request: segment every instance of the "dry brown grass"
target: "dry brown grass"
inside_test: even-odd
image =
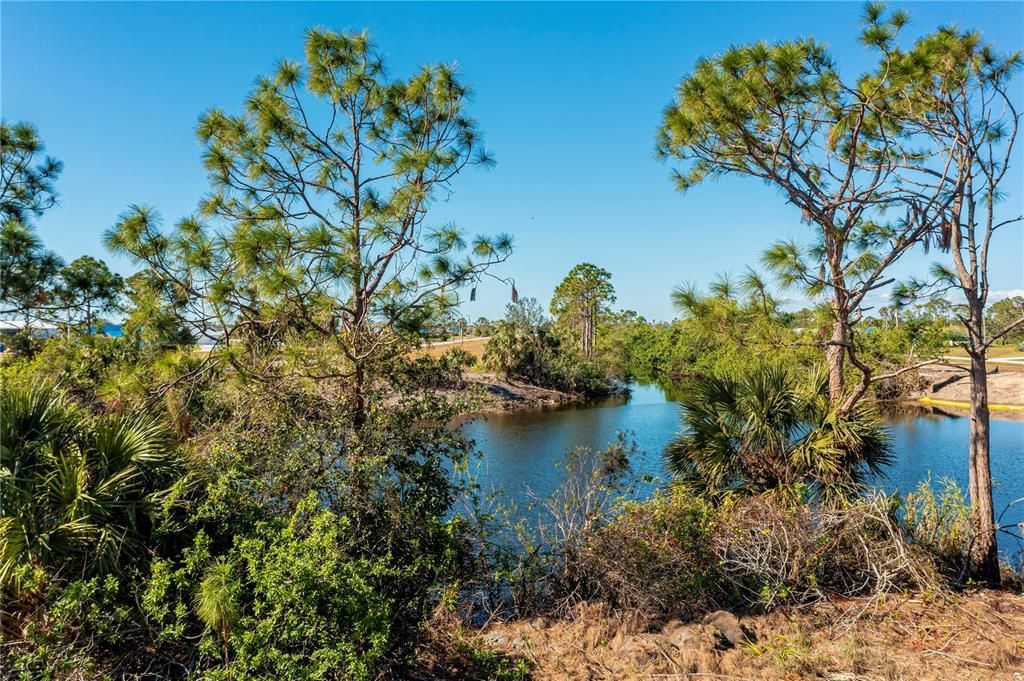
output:
[[[996,359],[1010,357],[1019,357],[1024,356],[1024,351],[1020,350],[1013,344],[1007,345],[995,345],[989,348],[988,355],[989,359]],[[955,348],[950,348],[948,352],[942,353],[952,356],[957,356],[968,357],[966,352],[963,348],[957,347]]]
[[[451,350],[456,348],[460,348],[473,355],[478,361],[482,358],[485,346],[490,337],[467,337],[462,339],[425,345],[410,352],[411,357],[425,356],[438,357]]]
[[[644,619],[613,611],[601,604],[581,604],[569,620],[534,619],[488,625],[481,633],[483,643],[532,664],[534,678],[564,681],[583,679],[830,679],[837,681],[906,679],[916,681],[953,679],[957,681],[994,680],[1018,681],[1024,674],[1024,595],[988,591],[934,600],[921,596],[892,595],[882,600],[855,599],[829,600],[809,608],[740,617],[743,624],[757,639],[737,647],[725,647],[711,626],[674,620],[654,630],[645,626]]]

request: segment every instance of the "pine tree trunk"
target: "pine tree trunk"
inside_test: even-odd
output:
[[[348,340],[351,360],[353,364],[353,370],[351,390],[351,398],[353,425],[356,430],[360,430],[366,424],[368,407],[366,397],[366,386],[367,378],[366,374],[365,343],[369,331],[367,327],[367,312],[369,304],[362,289],[356,287],[353,299],[353,313],[349,331],[350,336]],[[360,277],[355,277],[354,286],[360,286]]]
[[[845,392],[844,366],[846,353],[846,344],[849,338],[846,324],[838,319],[833,322],[832,334],[830,340],[830,344],[826,346],[825,353],[829,382],[829,398],[832,405],[840,404]]]
[[[972,575],[976,580],[984,582],[991,586],[998,586],[1000,582],[994,511],[991,491],[992,483],[990,464],[990,415],[988,401],[986,362],[986,351],[980,344],[971,349],[971,382],[969,468],[969,495],[972,525],[975,535],[971,553]]]
[[[357,361],[354,369],[352,391],[353,424],[356,430],[360,429],[365,425],[367,418],[367,409],[365,391],[365,372],[361,361]]]

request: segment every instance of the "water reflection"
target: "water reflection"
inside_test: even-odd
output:
[[[661,453],[679,432],[679,404],[656,385],[634,385],[631,396],[606,399],[586,406],[570,406],[487,415],[462,425],[466,433],[475,440],[484,457],[478,474],[485,488],[501,489],[513,500],[525,505],[531,496],[546,497],[564,480],[564,468],[559,466],[568,451],[579,445],[601,450],[615,440],[619,432],[628,432],[639,448],[632,462],[635,471],[661,481],[667,478]],[[894,449],[894,463],[876,484],[885,490],[907,493],[924,481],[950,477],[966,490],[967,480],[968,419],[933,407],[911,405],[886,412]],[[991,426],[994,499],[997,515],[1013,501],[1024,496],[1024,420],[1004,419],[995,414]],[[1024,503],[1009,507],[1001,521],[1005,524],[1024,523]],[[1005,535],[999,539],[1004,553],[1016,552],[1018,545]],[[642,486],[641,495],[651,492],[657,483]]]

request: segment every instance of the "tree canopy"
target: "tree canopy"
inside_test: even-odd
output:
[[[611,280],[611,273],[586,261],[575,266],[555,289],[550,305],[550,309],[558,324],[577,336],[581,353],[588,358],[593,356],[597,338],[597,330],[600,316],[610,311],[609,305],[615,301],[615,292]]]
[[[63,263],[56,254],[45,248],[30,223],[30,219],[39,216],[57,203],[57,193],[54,185],[62,170],[61,162],[43,154],[45,146],[34,126],[25,122],[0,121],[0,314],[30,315],[34,309],[51,302],[49,292]]]
[[[63,265],[61,258],[55,253],[47,249],[31,227],[15,219],[7,219],[0,226],[0,313],[30,315],[36,310],[51,303],[51,293]]]
[[[427,318],[457,301],[457,290],[512,253],[510,236],[475,237],[470,244],[454,225],[429,226],[430,206],[450,195],[455,177],[469,166],[492,164],[468,110],[470,92],[451,65],[426,65],[405,79],[387,75],[384,59],[366,34],[310,29],[305,36],[306,65],[283,61],[274,74],[259,79],[239,115],[213,108],[202,116],[197,129],[212,189],[195,215],[181,220],[170,234],[160,231],[158,214],[146,207],[131,207],[106,236],[108,246],[150,267],[166,282],[196,334],[229,346],[247,338],[274,340],[296,335],[319,339],[329,359],[311,360],[310,374],[340,371],[361,387],[369,358],[398,343],[403,332],[416,332]]]
[[[53,184],[63,170],[62,162],[48,156],[44,156],[45,146],[34,126],[25,122],[10,123],[3,120],[0,124],[0,221],[14,220],[25,223],[32,217],[37,217],[57,203],[57,194]]]
[[[90,256],[81,256],[62,269],[59,276],[60,280],[57,295],[70,320],[73,316],[85,325],[87,332],[92,333],[96,316],[117,309],[124,287],[124,283],[120,275],[112,272],[104,262]]]
[[[884,277],[889,266],[933,231],[934,225],[920,216],[949,200],[944,192],[909,194],[900,179],[904,161],[916,154],[902,144],[889,115],[902,83],[891,78],[892,47],[908,17],[897,11],[883,19],[881,7],[868,5],[861,39],[880,55],[877,69],[854,80],[843,77],[824,45],[812,39],[740,45],[712,58],[702,59],[682,81],[658,131],[657,152],[662,159],[681,163],[674,173],[677,188],[684,191],[705,180],[726,175],[744,175],[763,180],[778,189],[815,230],[812,243],[778,242],[766,251],[762,261],[787,286],[801,286],[810,297],[826,296],[834,317],[833,332],[823,345],[829,366],[830,399],[847,412],[864,395],[871,380],[871,367],[858,360],[852,335],[867,294],[891,282]],[[847,389],[844,365],[848,358],[863,376],[853,390]]]

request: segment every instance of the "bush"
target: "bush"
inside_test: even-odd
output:
[[[43,347],[45,343],[44,339],[39,338],[29,330],[24,329],[11,336],[5,352],[10,352],[15,358],[31,360],[38,354]]]
[[[450,584],[460,581],[464,564],[461,521],[449,516],[457,491],[449,471],[464,460],[470,446],[446,425],[455,412],[448,402],[428,389],[414,396],[394,396],[386,409],[371,410],[366,428],[355,430],[350,402],[337,398],[341,384],[282,380],[268,386],[229,382],[219,387],[209,399],[215,421],[205,425],[208,435],[192,441],[191,464],[202,480],[187,527],[177,536],[195,536],[185,558],[168,562],[160,571],[176,576],[153,604],[169,627],[185,632],[195,625],[181,622],[171,613],[190,611],[196,584],[224,559],[234,567],[230,574],[239,581],[237,622],[232,628],[227,657],[232,675],[295,678],[373,678],[407,664],[421,635],[420,627]],[[212,630],[207,635],[201,667],[218,676],[226,637]]]
[[[889,496],[859,501],[834,509],[780,503],[770,495],[734,501],[720,512],[715,533],[714,550],[719,578],[731,591],[731,600],[738,605],[768,608],[783,603],[802,603],[821,599],[827,595],[864,596],[909,588],[940,589],[941,581],[928,554],[906,543],[896,516],[897,506]]]
[[[584,485],[591,493],[569,495],[585,502],[568,505],[590,511],[553,525],[562,531],[546,533],[541,545],[519,552],[520,563],[508,573],[512,612],[518,616],[566,614],[581,601],[594,600],[656,620],[698,614],[724,606],[765,610],[783,605],[808,603],[834,595],[847,597],[872,596],[911,588],[937,594],[950,586],[929,549],[908,541],[906,528],[899,520],[897,498],[881,496],[831,508],[797,502],[779,492],[750,496],[708,497],[678,485],[641,502],[601,493],[621,486]]]
[[[457,432],[446,427],[456,409],[428,386],[375,399],[365,428],[356,429],[343,382],[277,378],[264,383],[230,375],[217,384],[198,387],[199,418],[169,481],[150,459],[136,463],[143,474],[117,477],[131,484],[124,503],[73,527],[81,533],[60,545],[60,562],[44,556],[32,560],[50,570],[16,570],[5,565],[27,565],[16,544],[4,539],[4,581],[17,579],[22,597],[14,601],[4,586],[3,632],[12,645],[3,650],[5,669],[13,654],[29,677],[55,675],[153,675],[163,678],[372,678],[400,672],[413,658],[424,624],[442,597],[466,578],[464,523],[450,512],[459,489],[452,482],[451,468],[463,466],[470,447]],[[89,485],[104,484],[80,510],[96,509],[112,488],[100,467],[116,463],[112,457],[92,456],[99,433],[41,448],[14,446],[10,451],[42,455],[42,464],[70,457],[67,467],[82,459]],[[73,578],[94,569],[117,580],[85,599]],[[88,410],[68,405],[80,424],[135,423],[134,416],[90,416]],[[132,512],[137,524],[110,533],[108,524]],[[466,359],[455,353],[440,360],[453,376]],[[12,442],[7,422],[17,411],[4,407],[4,459]],[[119,617],[110,625],[90,620],[85,611]],[[5,401],[30,381],[5,383]],[[176,483],[159,505],[151,492],[164,490],[167,481]],[[43,368],[22,363],[18,376],[33,376]],[[44,474],[39,485],[74,477]],[[6,486],[20,480],[7,476],[3,500],[13,499]],[[107,549],[125,547],[119,555]]]
[[[954,480],[943,478],[937,492],[932,486],[930,480],[921,483],[915,491],[906,495],[903,505],[903,519],[909,541],[928,551],[947,576],[958,581],[963,580],[969,566],[970,550],[974,537],[970,519],[970,510],[964,493]]]
[[[401,612],[388,592],[380,587],[403,569],[391,563],[386,553],[373,557],[360,557],[353,520],[316,509],[318,503],[311,497],[287,522],[273,521],[258,524],[253,535],[239,539],[236,552],[243,593],[243,608],[230,647],[234,654],[226,674],[210,673],[210,677],[313,679],[375,679],[383,655],[393,647],[391,628],[393,618]]]
[[[810,496],[822,503],[837,505],[850,500],[865,489],[870,475],[877,475],[891,460],[888,432],[875,411],[862,402],[847,416],[840,416],[828,400],[828,379],[823,371],[812,373],[810,381],[780,367],[761,367],[744,374],[740,380],[708,378],[688,392],[682,400],[684,430],[665,452],[667,467],[678,478],[709,493],[786,494],[795,499]]]
[[[908,543],[896,516],[897,502],[887,497],[859,501],[836,509],[795,504],[778,494],[729,499],[717,507],[701,496],[679,487],[643,502],[624,502],[618,515],[586,532],[578,545],[566,544],[569,584],[575,593],[656,619],[692,615],[727,604],[742,608],[769,609],[780,605],[805,603],[831,596],[867,596],[908,589],[943,590],[947,583],[942,579],[929,552]]]
[[[712,551],[713,508],[705,501],[681,489],[658,495],[643,503],[627,502],[618,517],[588,533],[579,549],[570,559],[572,571],[587,593],[616,607],[643,612],[649,616],[662,617],[683,612],[699,612],[712,606],[716,601],[715,569]]]
[[[117,659],[115,651],[127,640],[131,640],[139,631],[132,613],[121,600],[121,584],[114,575],[58,584],[51,582],[37,596],[34,611],[16,621],[6,612],[3,623],[5,644],[0,652],[0,668],[5,671],[4,678],[102,678],[111,673],[112,662]]]
[[[180,475],[180,460],[167,432],[159,421],[146,416],[112,416],[91,418],[70,406],[61,392],[45,384],[34,387],[5,387],[0,403],[0,595],[23,598],[25,571],[30,566],[50,577],[72,574],[89,576],[117,571],[145,552],[166,499],[172,495]]]

